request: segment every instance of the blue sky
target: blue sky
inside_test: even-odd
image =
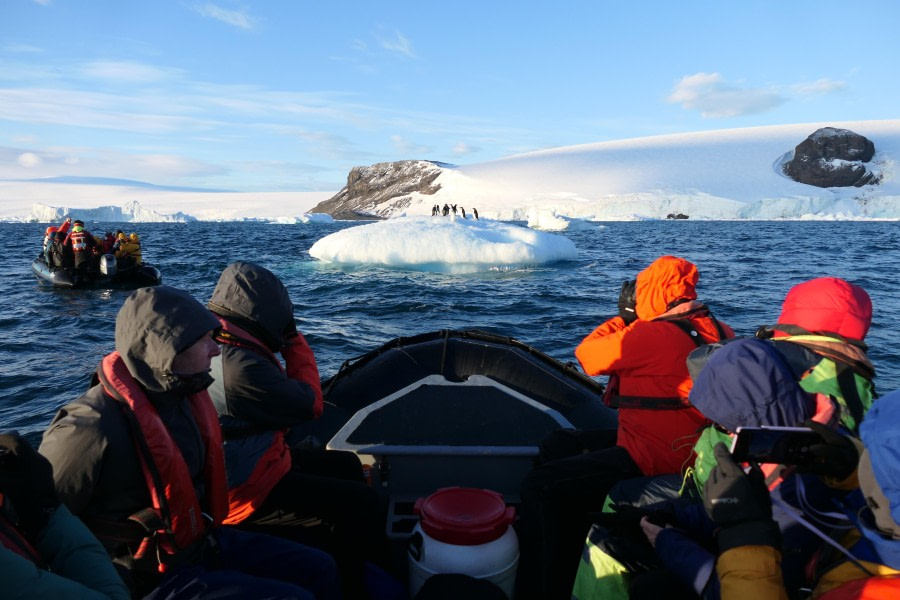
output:
[[[159,184],[250,191],[316,191],[341,189],[352,166],[412,158],[468,165],[540,149],[661,134],[766,125],[898,118],[900,3],[890,0],[848,3],[829,0],[566,2],[383,2],[127,0],[0,0],[0,179],[76,176],[128,178]]]

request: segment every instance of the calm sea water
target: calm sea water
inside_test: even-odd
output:
[[[337,268],[319,263],[307,251],[317,239],[355,223],[282,225],[251,223],[131,224],[100,224],[88,227],[95,232],[117,228],[140,233],[145,259],[161,268],[164,283],[187,290],[205,304],[224,266],[236,260],[256,261],[279,274],[289,288],[299,323],[316,354],[323,379],[333,375],[343,361],[366,352],[391,339],[444,328],[474,328],[514,337],[560,360],[570,361],[576,344],[601,321],[615,313],[620,284],[662,254],[682,255],[700,268],[699,294],[718,318],[732,325],[739,334],[751,335],[759,325],[773,323],[789,286],[813,277],[835,275],[863,286],[873,298],[875,317],[867,342],[878,373],[875,383],[882,394],[900,387],[898,271],[900,267],[900,222],[714,222],[666,221],[610,223],[593,230],[562,233],[574,241],[581,255],[575,261],[521,269],[497,269],[478,274],[452,275],[382,267]],[[0,224],[0,277],[0,429],[17,429],[35,441],[58,407],[83,393],[100,359],[113,349],[115,315],[129,292],[109,290],[64,291],[40,285],[29,267],[40,246],[46,224]]]

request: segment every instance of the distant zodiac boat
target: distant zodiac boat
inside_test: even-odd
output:
[[[39,257],[32,262],[32,270],[38,280],[50,284],[54,287],[66,289],[81,288],[102,288],[133,289],[161,284],[162,278],[159,269],[147,263],[125,268],[117,268],[115,256],[110,255],[103,255],[100,261],[100,267],[98,271],[82,271],[69,267],[50,267],[43,258]]]

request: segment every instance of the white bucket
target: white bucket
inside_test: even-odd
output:
[[[413,531],[408,552],[409,566],[409,596],[415,596],[430,576],[441,573],[462,573],[476,578],[489,580],[500,588],[508,598],[513,598],[519,553],[517,537],[512,526],[515,516],[514,509],[506,506],[501,495],[495,491],[455,487],[439,490],[427,498],[416,501],[415,512],[421,516]]]

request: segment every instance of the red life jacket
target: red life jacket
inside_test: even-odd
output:
[[[207,507],[212,523],[206,523],[186,462],[156,410],[130,374],[118,352],[113,352],[101,361],[100,380],[107,394],[126,405],[130,423],[139,430],[133,433],[136,450],[151,497],[153,510],[158,514],[164,527],[156,532],[160,548],[169,554],[174,554],[203,538],[210,528],[220,525],[227,515],[227,499],[223,444],[216,412],[206,390],[188,397],[189,404],[206,449],[206,459],[204,467]]]
[[[87,237],[86,232],[84,230],[77,232],[73,232],[69,234],[69,238],[71,241],[71,245],[74,252],[77,253],[85,251],[87,248]]]
[[[0,509],[0,546],[4,547],[10,551],[28,560],[36,565],[39,569],[44,569],[45,565],[39,554]],[[0,507],[3,503],[3,494],[0,492]]]
[[[284,431],[273,431],[272,443],[255,465],[249,477],[241,483],[228,489],[228,516],[223,522],[230,525],[239,523],[249,518],[264,501],[275,486],[291,470],[291,456],[289,448],[284,441]],[[245,330],[224,319],[220,318],[222,329],[217,338],[217,342],[251,350],[269,359],[284,373],[283,368],[275,355],[265,347],[263,343]]]

